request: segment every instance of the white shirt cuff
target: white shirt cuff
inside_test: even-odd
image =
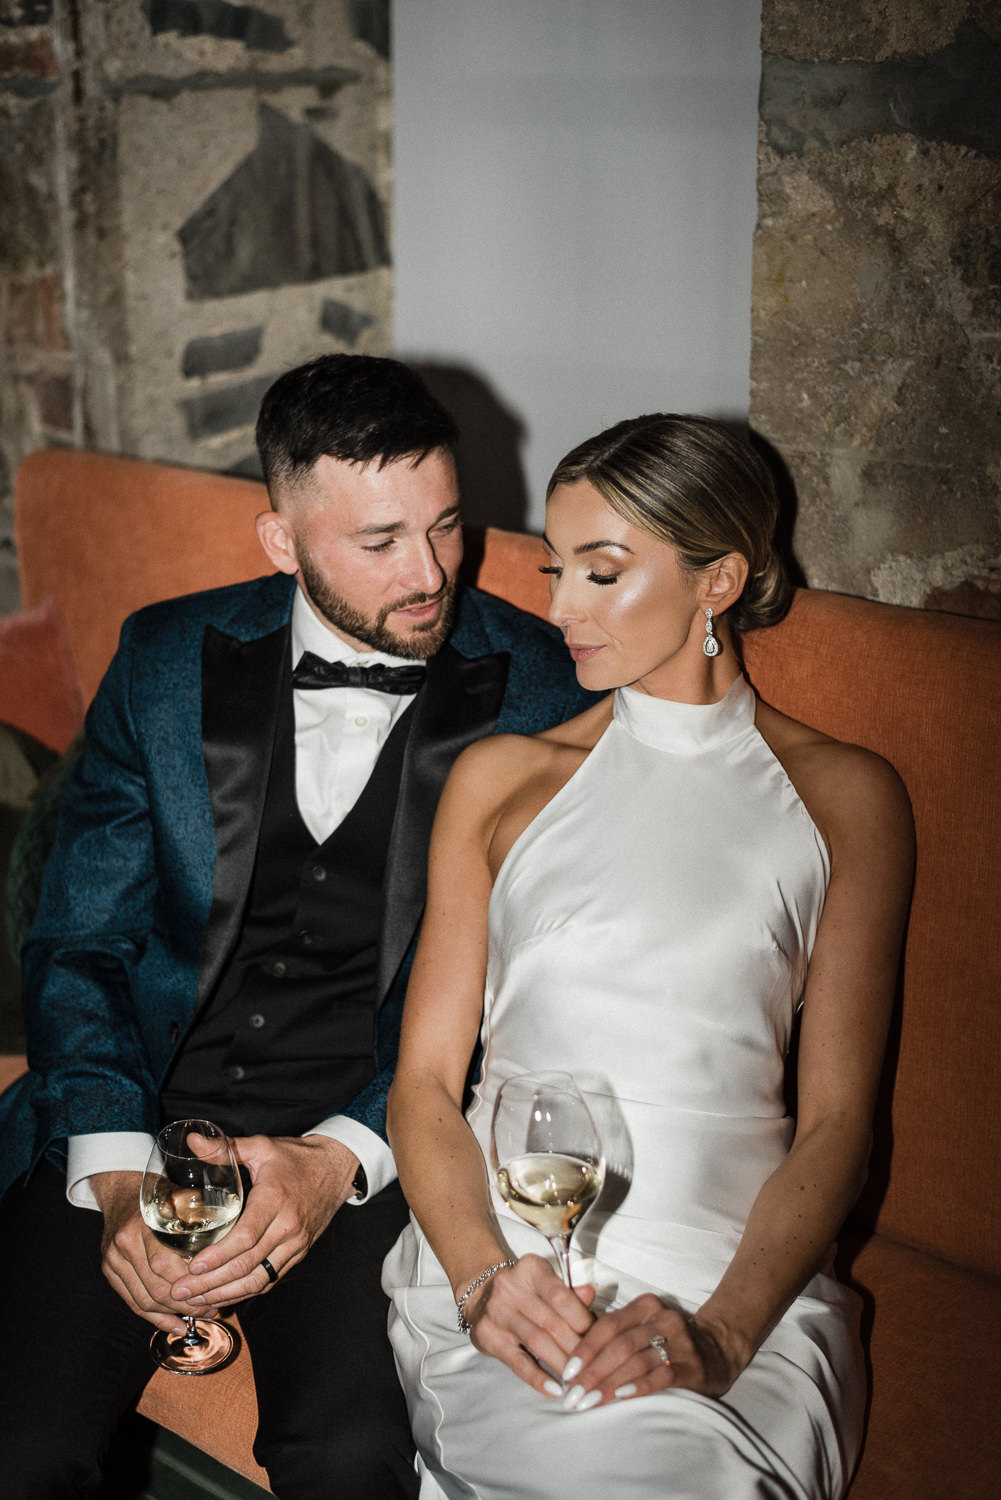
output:
[[[346,1201],[352,1205],[361,1205],[395,1180],[397,1173],[391,1149],[376,1133],[350,1117],[338,1115],[326,1119],[304,1135],[324,1135],[343,1144],[358,1158],[367,1178],[367,1191],[365,1195],[355,1195]]]
[[[75,1136],[68,1138],[67,1183],[67,1199],[75,1206],[99,1209],[89,1180],[92,1176],[111,1171],[144,1171],[153,1145],[153,1136],[140,1132],[109,1132]]]

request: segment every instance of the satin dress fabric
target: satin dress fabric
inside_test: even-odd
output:
[[[606,1189],[574,1237],[575,1276],[595,1282],[601,1306],[617,1306],[650,1289],[694,1311],[712,1291],[736,1250],[757,1192],[788,1152],[794,1130],[783,1100],[784,1063],[831,872],[826,847],[797,792],[755,726],[755,695],[741,677],[721,702],[704,707],[655,699],[630,688],[616,691],[613,721],[577,772],[519,837],[498,874],[490,904],[482,1073],[467,1119],[489,1164],[491,1114],[498,1087],[510,1075],[544,1068],[570,1071],[581,1085],[601,1132],[607,1164]],[[676,1390],[567,1413],[457,1333],[452,1289],[414,1220],[385,1262],[383,1284],[391,1300],[390,1333],[418,1444],[423,1500],[598,1500],[659,1497],[724,1500],[764,1497],[835,1500],[849,1481],[859,1445],[865,1393],[856,1296],[826,1273],[813,1277],[723,1399]],[[511,1255],[549,1253],[543,1236],[513,1215],[493,1188],[494,1208]]]

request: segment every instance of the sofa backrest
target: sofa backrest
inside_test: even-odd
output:
[[[149,603],[230,582],[243,581],[271,570],[256,536],[254,517],[269,505],[262,483],[154,463],[70,450],[39,450],[26,457],[18,469],[15,494],[15,533],[23,605],[32,607],[51,595],[59,603],[86,703],[90,702],[116,648],[121,625],[131,612]]]
[[[748,635],[745,651],[748,675],[763,698],[781,710],[839,739],[861,744],[883,755],[900,773],[911,797],[917,837],[917,869],[902,972],[901,994],[891,1038],[868,1186],[855,1215],[866,1226],[964,1265],[1001,1275],[1001,1216],[997,1184],[1001,1145],[1001,929],[995,908],[1001,862],[1001,625],[812,591],[799,591],[788,617],[778,626]]]
[[[869,1185],[857,1212],[862,1224],[955,1261],[1001,1275],[1001,1229],[996,1186],[1001,1143],[998,1061],[1001,1051],[1001,930],[995,911],[1001,839],[1001,625],[801,590],[782,625],[747,636],[747,672],[763,699],[835,737],[866,745],[894,763],[909,789],[917,826],[918,868],[899,999]],[[254,576],[268,569],[252,521],[267,499],[260,483],[90,453],[44,450],[25,459],[17,478],[16,525],[24,603],[30,606],[53,594],[62,610],[87,702],[113,653],[121,623],[131,610],[157,599]],[[468,534],[467,577],[541,615],[548,599],[539,539],[490,529]]]

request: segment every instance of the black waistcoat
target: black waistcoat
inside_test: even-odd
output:
[[[161,1092],[164,1118],[208,1117],[231,1133],[298,1134],[335,1112],[374,1076],[375,983],[386,859],[412,711],[404,712],[384,745],[370,779],[348,816],[319,847],[304,824],[295,800],[294,715],[290,690],[280,712],[254,869],[238,942],[208,1003],[199,1012]]]

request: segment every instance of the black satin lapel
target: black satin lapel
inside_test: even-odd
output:
[[[199,1005],[207,998],[237,935],[254,863],[281,695],[290,679],[288,625],[250,642],[241,642],[210,626],[205,631],[202,656],[202,724],[203,750],[216,836],[216,857],[212,904],[200,954]]]
[[[415,715],[408,742],[387,862],[386,892],[378,970],[378,996],[381,1003],[407,951],[421,917],[426,898],[427,855],[431,829],[439,798],[450,767],[464,747],[494,730],[501,708],[511,656],[505,652],[467,660],[447,644],[428,664],[428,678],[415,703]]]

